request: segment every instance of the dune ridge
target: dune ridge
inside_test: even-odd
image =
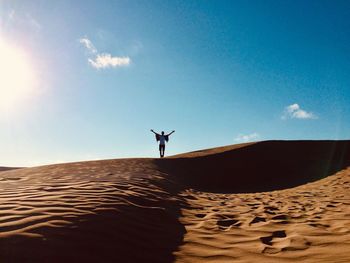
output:
[[[0,166],[0,173],[2,171],[6,171],[10,170],[19,169],[23,167],[10,167]]]
[[[226,192],[233,192],[237,193],[267,191],[285,189],[321,179],[333,174],[340,170],[344,169],[350,165],[350,141],[265,141],[263,142],[241,144],[199,151],[175,156],[177,158],[170,158],[163,160],[157,160],[158,166],[165,171],[175,176],[180,181],[190,187],[207,191]]]
[[[349,141],[268,141],[222,147],[193,152],[162,159],[141,158],[82,162],[19,169],[0,172],[0,260],[6,262],[98,262],[251,262],[258,260],[265,262],[348,262],[350,258],[350,170]]]

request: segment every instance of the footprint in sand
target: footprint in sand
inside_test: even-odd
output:
[[[250,225],[255,224],[261,222],[266,222],[266,219],[262,217],[257,216],[248,224]]]
[[[288,216],[284,214],[279,214],[281,215],[277,215],[271,218],[273,220],[288,220]]]
[[[318,228],[322,228],[325,229],[330,227],[330,225],[326,224],[317,223],[311,222],[313,223],[309,223],[310,226]]]
[[[260,237],[261,242],[267,245],[271,246],[272,244],[272,240],[275,238],[281,238],[286,237],[286,234],[284,230],[279,230],[281,231],[274,231],[272,234],[272,235],[264,237]]]
[[[276,231],[272,233],[272,235],[264,237],[260,237],[260,241],[265,245],[266,245],[262,251],[262,253],[269,254],[275,254],[280,252],[287,251],[304,250],[310,247],[311,243],[311,242],[306,239],[305,237],[297,235],[292,235],[294,236],[287,237],[286,232],[283,230],[279,230],[281,231]]]
[[[207,215],[205,214],[199,213],[194,215],[199,218],[203,218]]]
[[[217,224],[220,230],[225,230],[232,226],[236,226],[237,227],[241,225],[240,221],[235,219],[219,219],[217,222]]]
[[[280,214],[280,215],[273,216],[271,219],[275,221],[277,222],[275,223],[282,224],[288,224],[289,222],[289,216],[288,216],[284,214]]]

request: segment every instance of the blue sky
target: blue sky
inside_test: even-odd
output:
[[[11,105],[10,109],[0,108],[0,165],[35,165],[58,162],[125,157],[158,157],[156,142],[149,129],[175,131],[166,150],[166,155],[253,140],[286,139],[349,139],[350,127],[350,1],[49,1],[0,1],[0,41],[25,53],[37,80],[34,91]],[[4,85],[0,74],[0,94],[10,94],[11,79]],[[14,79],[20,79],[22,74],[13,74]],[[8,58],[1,63],[5,68]]]

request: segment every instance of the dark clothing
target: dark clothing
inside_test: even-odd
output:
[[[168,142],[169,140],[169,135],[165,135],[155,134],[156,140],[156,141],[160,141],[160,143],[164,143],[165,145],[165,141]]]
[[[165,145],[161,144],[159,144],[160,157],[164,157],[165,147]]]
[[[152,131],[155,135],[157,143],[158,141],[159,143],[159,150],[161,159],[163,156],[164,158],[165,150],[165,145],[169,140],[169,136],[175,132],[174,130],[170,133],[169,134],[165,134],[163,130],[161,133],[161,134],[156,133],[155,131],[151,129],[151,133]]]

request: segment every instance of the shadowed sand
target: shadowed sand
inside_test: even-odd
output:
[[[21,168],[13,167],[4,167],[0,166],[0,172],[3,171],[13,170],[15,169],[19,169]]]
[[[182,182],[188,186],[198,189],[217,192],[235,192],[239,193],[277,190],[291,187],[318,180],[323,178],[345,168],[350,165],[350,148],[349,141],[267,141],[256,143],[242,144],[217,148],[180,155],[164,160],[158,161],[159,166],[166,170],[169,174],[176,175],[177,180]]]
[[[0,260],[6,262],[170,262],[253,262],[257,260],[264,262],[350,262],[350,188],[350,141],[269,141],[223,147],[194,152],[162,159],[125,159],[72,163],[4,171],[0,173]]]

